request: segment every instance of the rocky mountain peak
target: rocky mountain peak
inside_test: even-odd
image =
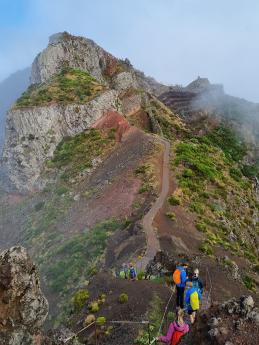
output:
[[[223,94],[224,94],[224,92],[223,85],[219,84],[211,84],[208,78],[203,78],[199,76],[196,79],[186,86],[185,90],[190,92],[199,93],[207,92],[211,91],[216,92]]]
[[[31,260],[26,250],[23,247],[17,246],[4,251],[0,256],[0,333],[1,345],[36,344],[40,336],[40,330],[47,316],[48,310],[48,303],[41,291],[40,285],[39,274],[35,266]]]
[[[103,49],[91,40],[82,37],[74,36],[65,32],[61,33],[57,33],[50,36],[48,45],[35,59],[32,65],[31,82],[33,84],[39,84],[47,81],[54,75],[60,72],[64,66],[75,68],[88,72],[100,82],[105,82],[104,76],[108,70],[112,69],[112,66],[116,65],[117,59]]]

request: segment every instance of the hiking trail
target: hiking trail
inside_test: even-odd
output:
[[[147,214],[143,217],[143,229],[146,235],[147,245],[146,251],[144,256],[136,263],[136,267],[138,271],[146,269],[145,268],[151,259],[152,260],[156,254],[160,249],[160,244],[157,235],[156,230],[153,226],[153,221],[158,212],[163,205],[167,197],[169,190],[169,168],[170,148],[170,144],[166,139],[159,138],[159,140],[164,146],[163,162],[162,177],[162,187],[159,196],[151,207]]]

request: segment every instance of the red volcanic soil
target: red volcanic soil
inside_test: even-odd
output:
[[[121,115],[118,113],[114,111],[109,111],[102,117],[93,125],[93,128],[101,129],[105,128],[106,129],[115,129],[116,133],[116,139],[117,141],[121,141],[122,136],[130,129],[130,125],[126,119]]]

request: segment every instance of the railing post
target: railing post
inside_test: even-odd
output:
[[[97,326],[95,321],[95,345],[98,345],[97,332]]]
[[[148,332],[149,340],[149,344],[151,344],[151,339],[150,328],[150,324],[148,321]]]

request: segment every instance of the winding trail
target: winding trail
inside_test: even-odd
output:
[[[155,228],[153,226],[153,221],[158,212],[163,205],[167,197],[169,190],[169,174],[170,168],[169,170],[170,148],[170,143],[164,139],[159,138],[159,140],[164,146],[163,164],[162,181],[162,186],[160,194],[148,212],[143,219],[143,229],[146,235],[147,245],[146,252],[142,259],[139,260],[136,265],[137,270],[142,270],[146,267],[150,260],[152,260],[156,254],[160,249],[160,245]]]

